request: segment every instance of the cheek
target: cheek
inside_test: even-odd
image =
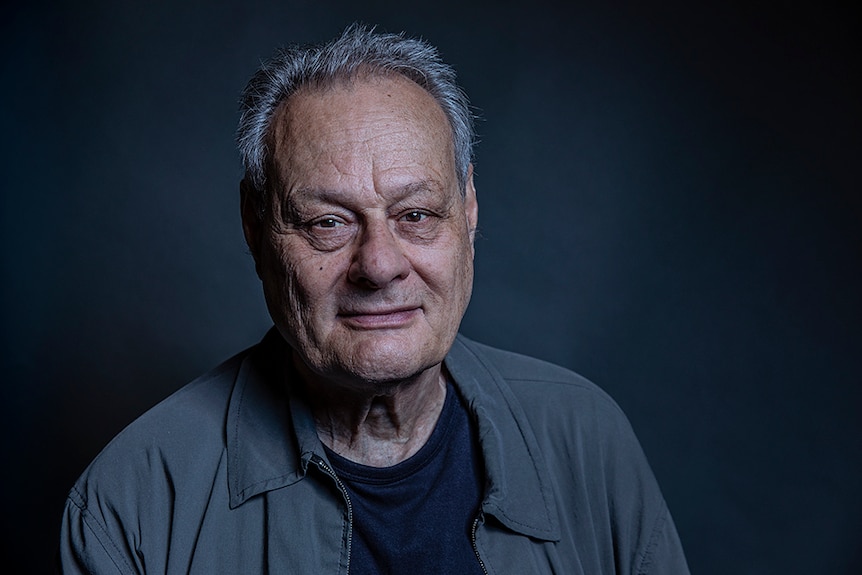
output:
[[[472,291],[474,267],[474,250],[472,242],[468,234],[462,238],[462,241],[457,259],[458,260],[456,273],[457,275],[457,284],[463,298],[463,308],[459,311],[463,314],[470,299]]]
[[[320,308],[326,306],[339,281],[339,274],[343,274],[341,262],[336,257],[307,254],[308,249],[305,245],[287,241],[271,246],[267,263],[271,280],[268,289],[279,298],[284,313],[307,316],[312,315]]]
[[[303,297],[301,287],[298,281],[298,273],[295,265],[287,255],[289,252],[287,247],[277,243],[271,243],[265,247],[263,262],[264,268],[264,288],[268,302],[272,308],[273,304],[278,309],[270,310],[281,314],[290,313],[295,310]]]
[[[472,286],[473,268],[472,252],[469,243],[457,238],[448,247],[434,250],[425,250],[414,258],[415,267],[422,277],[425,284],[448,302],[453,304],[464,295],[468,297]]]
[[[472,251],[468,247],[461,260],[460,268],[457,273],[457,288],[462,299],[462,307],[459,312],[463,315],[466,310],[467,305],[471,297],[473,281],[473,262]]]

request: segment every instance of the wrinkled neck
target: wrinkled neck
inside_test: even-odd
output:
[[[443,406],[446,395],[446,378],[439,364],[408,380],[358,388],[346,388],[313,376],[302,370],[307,395],[315,420],[318,435],[323,444],[336,453],[354,462],[375,467],[392,466],[412,456],[425,444],[432,433]]]

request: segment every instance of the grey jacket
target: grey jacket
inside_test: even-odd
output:
[[[256,574],[347,574],[350,566],[351,510],[328,463],[306,404],[291,390],[289,373],[282,369],[287,346],[273,329],[263,341],[173,394],[122,431],[91,464],[69,493],[61,533],[60,560],[63,573]],[[473,543],[485,571],[492,574],[682,574],[689,573],[674,524],[641,449],[622,411],[603,391],[572,372],[541,361],[487,347],[459,336],[444,364],[466,402],[478,427],[486,474],[486,494],[474,526]]]

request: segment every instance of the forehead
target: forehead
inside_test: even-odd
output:
[[[277,110],[273,127],[273,167],[282,187],[311,187],[330,185],[335,181],[363,180],[368,184],[384,184],[387,179],[449,180],[455,173],[451,127],[443,110],[427,91],[402,75],[364,77],[322,88],[306,87],[294,94]]]

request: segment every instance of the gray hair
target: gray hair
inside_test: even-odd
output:
[[[245,178],[257,194],[261,212],[266,209],[267,182],[267,173],[271,160],[268,143],[273,117],[279,105],[304,86],[323,88],[342,80],[351,81],[361,74],[381,75],[400,74],[413,81],[427,91],[442,108],[450,124],[453,138],[456,171],[461,194],[465,193],[466,181],[474,143],[474,120],[466,95],[457,84],[454,69],[442,61],[436,48],[423,40],[407,38],[403,34],[377,33],[361,24],[352,24],[336,39],[324,44],[308,46],[294,45],[280,50],[255,73],[242,93],[237,140],[245,171]]]

